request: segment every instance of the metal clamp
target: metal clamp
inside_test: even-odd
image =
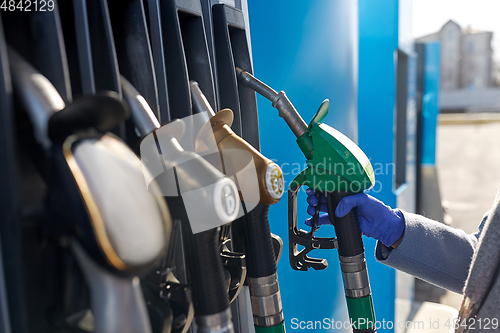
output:
[[[229,274],[230,281],[229,282],[229,286],[228,295],[231,304],[235,300],[241,291],[244,285],[246,277],[247,271],[245,259],[245,255],[241,253],[234,252],[230,250],[231,246],[230,244],[231,240],[229,239],[222,243],[220,257],[221,255],[222,262],[225,269]]]
[[[283,248],[283,240],[277,235],[271,233],[272,240],[275,257],[276,264],[278,264],[279,260],[280,260]]]
[[[301,185],[296,185],[298,186],[291,187],[288,192],[288,218],[289,240],[289,257],[291,267],[295,270],[306,271],[311,267],[316,270],[321,270],[327,268],[328,264],[327,259],[312,258],[308,256],[308,253],[315,249],[334,249],[338,248],[338,243],[336,238],[331,238],[315,237],[314,233],[317,228],[313,228],[308,232],[297,227],[297,193],[299,192]],[[298,244],[304,247],[302,250],[298,251]]]

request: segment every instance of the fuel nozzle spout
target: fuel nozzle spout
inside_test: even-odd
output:
[[[196,82],[191,81],[190,85],[194,111],[199,113],[203,112],[207,112],[210,117],[209,121],[205,124],[198,134],[196,142],[196,151],[200,154],[205,147],[210,147],[215,142],[217,151],[223,152],[224,156],[225,171],[227,175],[235,175],[242,172],[248,168],[249,161],[248,157],[252,158],[255,169],[257,179],[250,177],[238,177],[239,188],[242,199],[245,195],[241,192],[245,192],[253,188],[252,181],[257,180],[259,189],[259,200],[254,204],[271,205],[277,203],[283,194],[284,190],[284,181],[281,169],[276,163],[264,156],[247,142],[243,139],[235,134],[230,127],[234,118],[233,112],[229,109],[225,109],[215,113],[206,99],[203,93]]]
[[[273,89],[253,76],[253,75],[237,67],[236,66],[236,71],[239,82],[247,86],[260,94],[264,97],[272,102],[272,106],[279,111],[279,116],[283,118],[297,138],[301,137],[305,133],[307,132],[308,127],[306,123],[302,118],[286,95],[284,91],[277,92]]]

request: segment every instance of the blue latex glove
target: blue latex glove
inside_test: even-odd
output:
[[[367,236],[381,241],[384,245],[389,246],[393,245],[399,239],[403,233],[405,228],[405,223],[403,215],[399,210],[393,209],[377,199],[365,193],[359,193],[342,198],[334,213],[338,217],[342,217],[346,215],[355,207],[357,208],[358,219],[362,233]],[[307,201],[309,204],[307,211],[309,215],[314,215],[318,201],[315,195],[315,191],[307,188],[306,193],[308,194]],[[324,214],[319,217],[318,226],[330,223],[328,214]],[[322,195],[321,200],[320,211],[327,212],[326,197]],[[312,218],[308,218],[305,223],[310,226]]]

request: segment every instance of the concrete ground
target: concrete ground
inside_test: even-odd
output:
[[[485,212],[490,209],[494,198],[500,186],[500,123],[492,121],[480,122],[470,121],[469,117],[464,116],[462,121],[447,122],[441,117],[437,132],[437,162],[439,182],[442,200],[445,207],[452,220],[452,227],[459,228],[469,233],[477,232],[477,227]],[[441,303],[459,309],[462,299],[461,295],[451,292],[447,292],[441,299]],[[493,119],[498,115],[492,115]]]

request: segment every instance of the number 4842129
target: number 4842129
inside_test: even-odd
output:
[[[55,5],[53,0],[3,0],[0,6],[0,10],[13,12],[14,11],[25,11],[23,12],[36,11],[40,12],[47,11],[53,11]]]
[[[457,329],[462,328],[471,330],[478,329],[482,330],[486,330],[490,329],[495,330],[499,327],[499,322],[497,318],[481,318],[477,319],[473,318],[463,319],[460,321],[455,318],[452,322],[449,318],[445,323],[445,327],[450,328]]]

